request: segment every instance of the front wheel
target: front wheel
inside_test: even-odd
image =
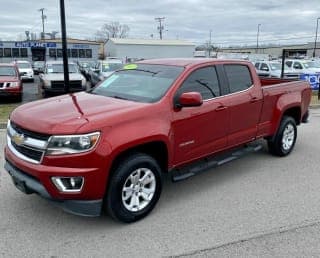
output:
[[[123,222],[130,223],[141,219],[150,213],[159,199],[162,187],[161,172],[160,166],[158,164],[155,159],[148,155],[141,153],[137,153],[129,156],[121,161],[116,168],[110,180],[105,202],[105,207],[110,216]]]
[[[295,120],[291,117],[285,115],[281,121],[281,122],[277,132],[274,137],[272,137],[269,141],[268,139],[268,144],[269,152],[274,155],[279,156],[285,156],[289,154],[292,150],[294,147],[297,137],[297,129]]]

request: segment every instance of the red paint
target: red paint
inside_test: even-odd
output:
[[[166,147],[168,155],[168,170],[198,159],[262,137],[270,136],[274,134],[284,112],[291,108],[296,108],[300,110],[299,121],[307,111],[311,96],[311,90],[307,82],[286,82],[276,85],[280,80],[262,84],[272,85],[261,87],[261,83],[251,63],[244,61],[232,61],[208,59],[164,59],[160,60],[148,60],[141,63],[185,66],[184,70],[161,100],[155,103],[142,103],[82,93],[66,95],[30,103],[19,107],[11,114],[11,120],[20,126],[30,131],[53,135],[78,134],[100,131],[101,135],[98,143],[94,150],[82,154],[59,156],[45,156],[40,166],[18,159],[6,146],[5,156],[12,164],[40,180],[52,197],[59,199],[96,199],[103,198],[107,185],[112,163],[120,154],[129,149],[153,142],[162,142]],[[177,108],[174,99],[176,91],[188,75],[197,68],[212,65],[231,64],[246,64],[251,71],[253,84],[248,90],[203,101],[202,105],[198,106]],[[60,193],[50,181],[50,177],[59,175],[65,176],[76,175],[81,175],[85,177],[85,184],[81,193],[77,194]],[[182,98],[184,104],[201,103],[202,99],[198,93],[190,93]]]

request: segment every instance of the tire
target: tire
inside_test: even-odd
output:
[[[148,155],[141,153],[135,153],[128,156],[120,162],[113,172],[113,175],[110,179],[109,185],[105,199],[104,208],[112,218],[127,223],[134,222],[143,218],[150,213],[155,206],[160,197],[162,187],[161,170],[156,160]]]
[[[287,156],[293,150],[297,137],[297,128],[295,120],[291,117],[287,116],[284,116],[281,121],[277,133],[269,140],[268,141],[268,148],[270,153],[277,156],[284,157],[282,156]]]

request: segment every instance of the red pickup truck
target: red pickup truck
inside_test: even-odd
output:
[[[208,59],[160,59],[146,61],[125,65],[123,69],[114,73],[88,93],[82,92],[33,102],[19,107],[13,111],[8,122],[7,133],[7,144],[5,148],[5,168],[10,174],[16,187],[28,194],[35,193],[54,202],[66,210],[75,214],[90,216],[99,216],[104,209],[114,218],[124,222],[133,222],[146,216],[155,206],[160,196],[162,185],[161,177],[163,173],[171,172],[175,181],[183,179],[200,171],[222,164],[239,156],[239,148],[248,149],[251,143],[260,138],[266,139],[271,153],[278,156],[286,156],[293,150],[297,135],[297,125],[307,121],[311,92],[309,84],[303,81],[282,82],[278,79],[259,79],[252,64],[245,61],[232,61]]]

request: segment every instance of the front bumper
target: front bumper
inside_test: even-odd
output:
[[[7,160],[5,164],[5,168],[10,175],[12,179],[14,184],[18,189],[26,194],[30,194],[35,193],[46,199],[47,199],[67,212],[78,215],[85,216],[89,216],[91,217],[100,215],[103,202],[103,199],[91,200],[62,200],[53,198],[42,184],[35,178],[27,174],[21,170],[16,167]]]

